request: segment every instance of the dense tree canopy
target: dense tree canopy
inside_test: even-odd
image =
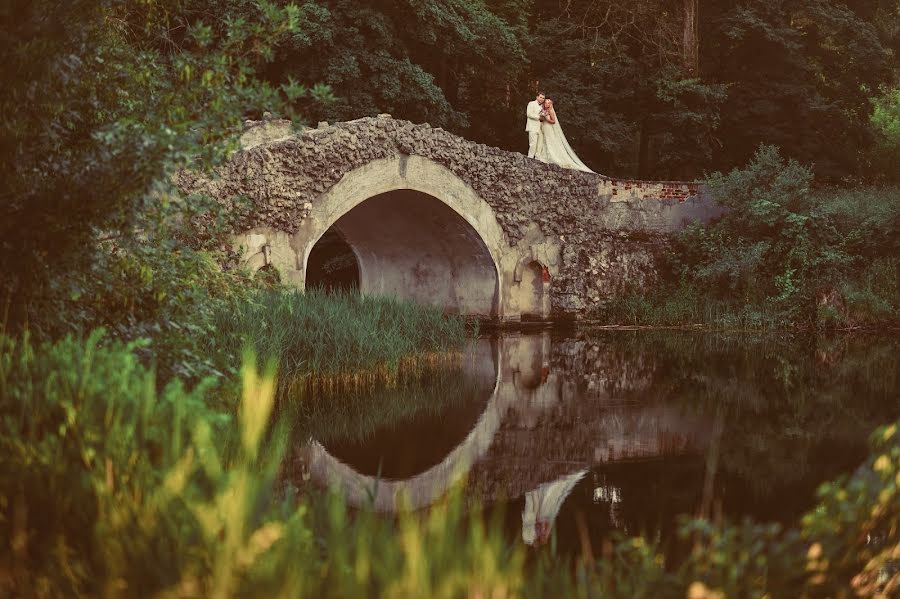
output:
[[[270,112],[297,119],[335,121],[382,113],[443,127],[474,140],[512,150],[525,150],[524,106],[539,89],[554,97],[567,136],[587,164],[608,175],[647,178],[695,178],[745,165],[762,143],[778,146],[783,157],[811,166],[816,184],[900,179],[900,67],[900,8],[895,0],[636,0],[626,3],[609,0],[377,0],[365,3],[348,0],[13,0],[0,5],[0,266],[4,319],[19,322],[90,294],[84,281],[96,279],[100,245],[166,252],[166,244],[144,244],[158,222],[173,222],[172,213],[205,210],[203,204],[174,197],[168,182],[173,168],[214,163],[231,149],[242,119]],[[138,260],[126,274],[110,267],[104,289],[137,288],[120,282],[153,279]],[[133,307],[134,299],[124,298],[117,303]],[[173,243],[171,230],[158,238]]]
[[[866,179],[897,174],[877,154],[878,134],[872,124],[873,100],[898,86],[897,50],[900,43],[900,8],[891,0],[745,0],[640,0],[624,3],[607,0],[471,0],[382,0],[364,4],[347,0],[315,0],[302,4],[303,32],[281,47],[266,73],[274,84],[285,80],[322,81],[332,86],[340,101],[310,112],[318,119],[335,120],[386,112],[398,117],[445,127],[481,142],[522,150],[522,107],[539,87],[555,98],[560,118],[573,145],[596,170],[617,175],[653,178],[696,177],[713,170],[746,164],[760,143],[779,145],[785,155],[813,165],[819,180]]]
[[[179,166],[214,162],[224,155],[243,115],[271,107],[291,115],[291,100],[309,94],[293,85],[273,87],[254,76],[257,68],[273,58],[274,45],[300,28],[300,12],[296,6],[246,0],[14,0],[0,5],[0,215],[0,295],[4,302],[4,319],[21,320],[30,313],[54,311],[56,300],[79,300],[79,290],[70,287],[65,273],[86,272],[101,239],[123,244],[147,227],[140,220],[168,205],[168,175]]]

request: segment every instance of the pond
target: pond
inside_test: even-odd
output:
[[[577,551],[587,542],[596,548],[613,533],[641,535],[666,545],[674,539],[680,517],[701,515],[732,520],[744,518],[789,525],[814,504],[818,484],[850,472],[866,458],[868,434],[900,415],[897,357],[900,339],[889,336],[847,335],[828,337],[671,331],[538,331],[489,335],[472,342],[458,362],[443,371],[399,387],[360,394],[347,404],[354,415],[341,424],[306,417],[312,440],[297,443],[296,482],[338,487],[350,506],[393,514],[403,504],[421,510],[442,498],[453,484],[464,479],[464,499],[501,516],[509,535],[532,547],[549,544],[563,552]]]

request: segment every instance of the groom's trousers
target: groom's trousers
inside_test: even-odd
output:
[[[529,143],[528,158],[535,158],[540,133],[538,132],[528,132]]]

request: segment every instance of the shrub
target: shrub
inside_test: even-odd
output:
[[[423,364],[428,354],[457,351],[468,337],[463,317],[444,315],[439,308],[420,305],[390,297],[370,297],[355,293],[329,293],[315,289],[304,293],[280,287],[253,293],[240,303],[217,311],[211,323],[212,334],[206,351],[237,357],[245,346],[255,347],[263,359],[278,361],[282,380],[292,384],[311,384],[360,381],[395,374],[400,361],[417,357]]]
[[[898,301],[898,258],[900,250],[900,189],[894,187],[847,189],[814,189],[811,170],[794,161],[784,161],[774,147],[762,145],[746,168],[715,174],[706,181],[714,198],[729,209],[721,219],[706,225],[693,224],[674,239],[673,255],[664,286],[647,295],[635,291],[615,299],[596,313],[604,319],[631,324],[687,324],[704,323],[732,328],[837,328],[896,323],[900,317]]]
[[[506,546],[494,525],[488,530],[477,517],[463,524],[463,504],[457,494],[424,515],[404,514],[396,524],[365,512],[351,518],[339,497],[313,494],[299,502],[295,492],[279,493],[278,475],[285,447],[283,428],[270,421],[275,391],[274,369],[258,374],[254,356],[246,356],[242,373],[242,401],[236,416],[209,407],[211,387],[205,383],[190,391],[176,381],[157,393],[154,374],[133,355],[134,345],[102,343],[102,331],[81,342],[71,336],[54,345],[0,337],[0,538],[5,539],[0,552],[0,590],[22,596],[164,595],[226,597],[319,596],[459,596],[473,589],[495,597],[518,595],[523,575],[521,551]]]

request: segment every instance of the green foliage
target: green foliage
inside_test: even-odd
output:
[[[491,117],[504,113],[495,99],[512,83],[525,65],[525,57],[514,29],[494,12],[490,4],[482,1],[442,0],[409,1],[395,0],[367,4],[345,0],[305,2],[300,9],[308,24],[301,35],[295,35],[281,50],[266,72],[272,81],[282,81],[289,77],[302,81],[323,81],[334,89],[338,97],[334,104],[310,107],[309,114],[315,118],[331,120],[349,120],[386,111],[396,117],[464,131],[470,127],[483,135],[491,135]],[[501,7],[506,14],[515,13],[508,7]]]
[[[102,331],[83,342],[70,336],[56,344],[33,346],[27,337],[17,340],[0,336],[0,421],[2,428],[0,503],[3,507],[2,536],[12,542],[3,550],[13,552],[6,564],[21,595],[37,596],[51,594],[79,595],[104,587],[94,576],[107,569],[111,551],[124,550],[132,555],[121,555],[130,569],[144,563],[152,575],[175,576],[177,559],[170,555],[151,556],[176,534],[184,511],[170,501],[165,477],[183,457],[196,424],[200,422],[219,439],[231,429],[229,415],[208,410],[204,401],[205,385],[189,392],[176,380],[157,393],[154,374],[141,365],[134,353],[137,346],[117,343],[101,346]],[[165,517],[139,523],[130,512],[138,502],[171,510]],[[142,523],[147,525],[143,535],[132,535],[133,544],[123,545],[130,537],[115,535],[139,530]],[[116,578],[111,571],[108,584],[115,584]],[[99,537],[97,526],[108,530]]]
[[[679,237],[670,257],[671,275],[666,285],[646,298],[634,293],[615,300],[598,312],[601,317],[631,324],[713,324],[737,328],[818,327],[850,327],[897,321],[900,291],[896,256],[900,255],[897,235],[900,225],[900,191],[896,188],[814,189],[812,170],[793,160],[784,160],[776,148],[762,145],[746,168],[713,174],[707,182],[711,195],[729,211],[714,224],[689,226]]]
[[[760,143],[777,145],[790,157],[814,166],[817,178],[828,181],[867,174],[864,155],[871,142],[869,95],[881,85],[893,79],[891,51],[878,33],[873,15],[838,2],[758,0],[746,3],[714,2],[706,10],[707,24],[703,36],[708,58],[707,67],[712,77],[729,84],[728,110],[724,112],[719,133],[725,148],[715,164],[717,168],[731,168],[748,160]]]
[[[863,596],[890,595],[900,582],[895,564],[900,520],[900,437],[897,423],[873,433],[870,458],[851,476],[820,487],[820,503],[791,531],[750,523],[684,522],[680,535],[693,548],[680,564],[667,564],[657,546],[640,538],[616,540],[594,553],[588,544],[577,564],[569,565],[543,553],[527,565],[522,550],[506,542],[496,520],[486,523],[454,494],[422,514],[403,513],[395,522],[367,511],[349,512],[338,497],[315,493],[302,497],[282,488],[278,474],[284,453],[283,428],[270,421],[277,386],[271,368],[261,375],[252,367],[257,357],[244,357],[242,403],[236,415],[213,407],[214,389],[208,383],[189,391],[176,380],[159,393],[154,376],[133,354],[134,346],[105,342],[99,332],[83,342],[70,337],[56,344],[32,345],[28,339],[0,338],[0,567],[0,591],[25,596],[87,595],[314,596],[463,596],[476,592],[495,597],[543,595],[552,590],[565,596],[657,597],[770,595],[774,597],[839,596],[849,587]]]
[[[528,45],[534,79],[554,100],[567,135],[578,153],[595,169],[608,174],[662,178],[695,177],[713,158],[720,107],[725,98],[725,86],[711,81],[703,81],[681,67],[677,29],[678,9],[665,3],[640,1],[627,6],[614,2],[568,2],[564,11],[554,3],[538,3],[534,11],[533,32]]]
[[[272,58],[275,45],[299,29],[300,15],[297,6],[238,0],[212,0],[190,3],[179,0],[15,1],[0,8],[0,28],[4,41],[0,55],[0,79],[4,84],[0,115],[0,269],[4,274],[0,289],[10,324],[19,327],[35,318],[31,305],[75,301],[59,281],[89,270],[102,238],[135,235],[141,213],[161,201],[171,187],[168,180],[174,169],[190,163],[195,169],[215,163],[234,148],[234,133],[244,115],[265,109],[294,114],[289,102],[303,95],[302,90],[289,88],[281,92],[256,78],[256,68]]]
[[[900,180],[900,150],[900,88],[890,89],[886,88],[882,94],[872,99],[873,110],[871,117],[871,123],[876,132],[876,143],[872,152],[872,160],[877,170],[890,180],[895,181]]]
[[[248,300],[253,292],[253,281],[243,272],[221,268],[227,256],[217,248],[223,242],[214,223],[203,229],[210,236],[203,240],[190,223],[193,213],[208,206],[195,198],[187,201],[165,194],[135,217],[137,233],[114,236],[100,244],[83,271],[56,273],[50,282],[48,295],[24,307],[30,330],[40,338],[54,339],[69,333],[104,327],[112,337],[124,340],[145,339],[149,342],[139,350],[145,360],[156,364],[162,380],[168,380],[173,374],[192,382],[210,376],[222,376],[226,361],[210,350],[206,341],[214,334],[217,316]],[[204,214],[206,218],[222,215],[217,205]]]
[[[816,288],[843,259],[840,254],[816,252],[822,242],[812,209],[810,187],[813,174],[795,161],[784,162],[775,147],[762,146],[746,169],[735,170],[726,175],[716,174],[708,181],[712,196],[730,210],[714,228],[711,236],[698,227],[687,234],[686,243],[691,245],[696,240],[702,254],[695,275],[699,285],[707,284],[751,301],[770,299],[777,305],[794,307],[813,304]]]
[[[0,590],[26,596],[90,595],[319,596],[325,593],[341,596],[420,594],[451,597],[478,586],[494,596],[514,595],[521,584],[522,552],[507,549],[493,525],[491,535],[477,518],[462,526],[462,505],[459,496],[421,518],[407,513],[396,525],[366,513],[352,519],[339,499],[313,496],[300,501],[292,492],[278,493],[277,476],[284,450],[280,428],[269,422],[276,392],[271,369],[260,376],[251,365],[256,357],[244,357],[242,402],[237,415],[211,408],[209,383],[188,391],[176,381],[157,394],[153,373],[142,366],[130,347],[116,342],[101,346],[102,332],[83,342],[70,337],[54,345],[32,346],[28,339],[0,338],[0,425],[4,429],[0,445],[0,531],[4,540],[0,553]]]
[[[872,123],[884,138],[886,146],[895,148],[900,145],[900,89],[893,90],[886,90],[884,94],[873,101],[874,109],[871,118]]]
[[[304,378],[331,379],[341,377],[360,377],[359,371],[386,368],[386,372],[395,372],[401,359],[413,356],[458,350],[467,338],[464,318],[457,316],[445,316],[440,309],[391,298],[368,297],[358,293],[334,294],[316,290],[303,293],[278,287],[274,290],[262,290],[245,298],[238,304],[216,312],[209,324],[212,333],[206,340],[209,354],[219,353],[236,361],[245,346],[255,347],[263,360],[278,362],[282,379],[299,384]]]
[[[558,113],[575,150],[598,172],[644,178],[698,178],[708,169],[726,170],[746,162],[761,142],[780,146],[787,156],[812,165],[818,178],[832,182],[893,176],[894,164],[881,158],[871,102],[881,88],[897,88],[896,54],[900,48],[895,7],[886,2],[872,3],[800,0],[706,1],[699,4],[699,70],[685,65],[685,3],[673,0],[535,2],[531,0],[387,0],[368,4],[342,0],[309,0],[299,7],[304,26],[265,69],[267,79],[278,86],[289,80],[322,81],[334,87],[338,101],[309,108],[316,120],[345,120],[386,112],[400,118],[437,125],[481,142],[521,151],[525,142],[522,127],[524,106],[539,86],[556,100]]]
[[[900,527],[900,439],[898,432],[899,422],[877,429],[871,436],[872,457],[851,477],[824,484],[819,491],[820,504],[802,519],[802,533],[805,540],[811,544],[807,556],[807,569],[813,573],[810,582],[817,592],[840,593],[849,578],[855,591],[860,595],[867,596],[882,592],[887,596],[900,589],[900,571],[897,567],[897,553],[900,549],[898,534]]]

